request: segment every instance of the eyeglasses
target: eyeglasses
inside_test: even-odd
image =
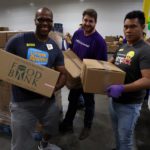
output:
[[[36,20],[39,24],[40,23],[46,22],[50,24],[51,23],[53,23],[53,20],[50,18],[36,18]]]

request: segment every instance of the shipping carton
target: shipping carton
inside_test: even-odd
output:
[[[81,79],[83,86],[83,88],[84,92],[91,93],[96,93],[105,95],[106,94],[106,90],[109,85],[116,84],[123,84],[124,82],[125,76],[125,72],[120,69],[111,63],[104,61],[99,61],[91,59],[84,59],[83,62],[83,67],[81,73]]]
[[[108,42],[112,42],[116,40],[116,37],[114,36],[105,36],[105,41]]]
[[[4,31],[0,31],[0,48],[4,48],[5,46],[5,44],[7,40],[7,33]]]
[[[20,33],[24,33],[29,31],[0,31],[0,48],[4,48],[7,42],[13,36]],[[30,32],[30,31],[29,32]]]
[[[66,50],[68,51],[64,51],[64,53],[65,67],[67,71],[67,79],[66,86],[70,89],[74,88],[78,88],[81,87],[81,82],[80,77],[82,65],[82,62],[78,56],[71,50]]]
[[[12,54],[7,52],[3,50],[0,50],[0,68],[1,72],[0,75],[0,79],[6,81],[10,83],[29,90],[40,94],[45,96],[50,97],[53,93],[55,86],[59,76],[59,72],[56,71],[52,69],[50,69],[46,67],[35,64],[27,60]]]
[[[0,81],[0,124],[6,125],[10,125],[10,117],[9,104],[11,97],[11,85],[8,83],[1,80]]]
[[[8,31],[9,29],[9,27],[0,27],[0,31]]]

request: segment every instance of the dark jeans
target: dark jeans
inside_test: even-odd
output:
[[[85,93],[84,94],[83,89],[74,89],[70,90],[70,91],[68,99],[69,101],[68,109],[66,113],[66,115],[64,121],[65,123],[69,125],[73,125],[73,121],[75,117],[76,111],[77,113],[78,100],[81,94],[82,94],[85,102],[84,101],[85,105],[85,109],[84,122],[84,127],[89,128],[91,128],[92,123],[94,115],[95,109],[95,107],[94,94],[89,93]]]

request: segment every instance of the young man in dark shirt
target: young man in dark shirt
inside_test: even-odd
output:
[[[124,32],[127,43],[122,45],[116,52],[110,61],[120,68],[126,72],[125,82],[121,85],[111,85],[107,90],[108,96],[112,97],[111,98],[110,103],[110,111],[114,130],[116,139],[116,150],[133,150],[133,143],[134,129],[138,118],[140,114],[141,106],[144,99],[146,93],[146,89],[149,89],[150,85],[150,47],[143,39],[143,30],[145,26],[145,20],[144,13],[140,11],[133,11],[128,13],[125,17],[124,22]]]

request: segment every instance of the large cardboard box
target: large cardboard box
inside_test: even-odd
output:
[[[10,125],[10,117],[9,104],[11,97],[11,85],[8,83],[1,80],[0,81],[0,124],[9,125]]]
[[[13,36],[20,33],[29,32],[27,31],[0,31],[0,48],[4,48],[6,44],[7,41]]]
[[[76,54],[71,50],[66,50],[68,51],[64,51],[65,69],[66,67],[67,73],[67,79],[66,86],[70,89],[74,88],[78,88],[81,87],[81,82],[80,77],[82,65],[82,62]]]
[[[105,41],[108,42],[112,42],[116,40],[116,37],[114,36],[105,36]]]
[[[113,53],[117,52],[116,51],[119,47],[119,45],[111,45],[107,46],[107,52]]]
[[[52,97],[51,96],[53,92],[60,73],[52,69],[50,69],[46,67],[35,64],[27,60],[12,54],[7,52],[3,50],[0,50],[0,68],[1,72],[0,75],[0,79],[6,81],[10,83],[24,88],[29,90],[40,94],[48,97]]]
[[[9,29],[9,27],[0,27],[0,31],[8,31]]]
[[[5,44],[7,40],[7,33],[4,31],[0,31],[0,48],[4,48],[5,46]]]
[[[106,94],[106,90],[109,85],[116,84],[120,84],[124,83],[125,76],[125,72],[120,69],[111,63],[104,61],[99,61],[91,59],[84,59],[83,62],[83,67],[81,73],[81,79],[83,86],[83,88],[84,92],[91,93],[96,93],[105,95]]]

